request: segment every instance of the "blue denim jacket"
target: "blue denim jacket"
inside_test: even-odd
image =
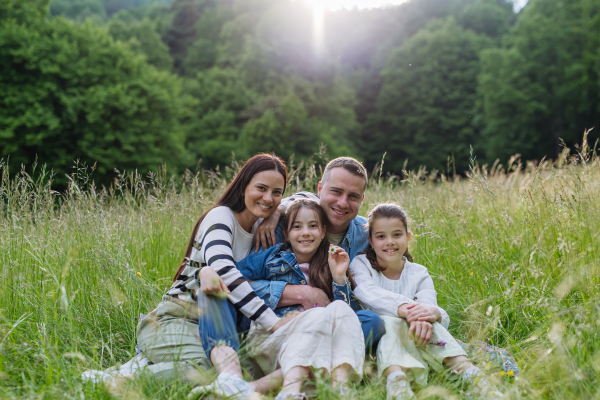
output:
[[[347,232],[340,246],[348,253],[351,261],[361,252],[366,250],[369,245],[368,238],[368,231],[366,227],[367,219],[361,216],[357,216],[351,221]],[[281,203],[287,206],[294,200],[301,198],[309,198],[318,201],[319,197],[314,194],[309,192],[299,192],[281,201]],[[284,224],[284,219],[282,216],[276,229],[276,237],[277,243],[285,243],[285,237],[283,232]]]
[[[307,284],[306,278],[299,267],[294,253],[290,250],[281,250],[283,244],[278,244],[262,252],[250,255],[235,265],[245,278],[251,281],[251,285],[256,294],[280,317],[289,312],[297,310],[300,306],[299,304],[285,307],[277,307],[286,284],[303,285]],[[334,300],[341,300],[348,303],[354,311],[362,309],[354,296],[349,281],[344,285],[339,285],[332,281]]]

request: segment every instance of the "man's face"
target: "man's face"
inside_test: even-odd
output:
[[[364,198],[365,181],[362,177],[354,175],[342,168],[334,168],[329,173],[329,175],[325,182],[320,182],[318,186],[318,194],[320,198],[320,205],[324,209],[328,219],[328,232],[335,233],[340,233],[346,231],[350,223],[357,215],[361,204]]]

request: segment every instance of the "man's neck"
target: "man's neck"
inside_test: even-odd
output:
[[[328,223],[327,226],[327,232],[332,234],[336,234],[345,233],[348,231],[350,222],[344,226],[333,226]]]

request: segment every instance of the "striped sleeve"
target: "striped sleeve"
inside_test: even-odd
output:
[[[206,229],[199,232],[191,259],[202,258],[223,280],[231,293],[227,296],[235,308],[266,329],[270,329],[280,320],[276,315],[253,290],[236,267],[232,249],[233,235],[233,224],[230,218],[213,218],[209,218],[208,214],[203,223],[207,222]]]

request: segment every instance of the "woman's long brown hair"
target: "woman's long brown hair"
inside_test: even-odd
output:
[[[371,239],[372,235],[372,232],[374,221],[381,219],[400,219],[403,223],[408,234],[408,218],[406,214],[400,206],[393,204],[387,203],[385,204],[381,204],[375,207],[368,215],[368,234]],[[365,254],[373,269],[379,272],[383,272],[386,268],[379,265],[377,261],[377,257],[373,248],[370,244],[367,250],[361,254]],[[407,248],[404,254],[408,261],[413,262],[413,258],[408,249]]]
[[[188,263],[198,230],[205,216],[213,209],[220,206],[225,206],[231,209],[235,214],[244,211],[246,207],[244,197],[245,190],[254,176],[261,172],[274,170],[280,173],[284,179],[284,185],[283,190],[285,191],[288,177],[285,162],[280,158],[271,154],[258,154],[248,160],[242,167],[217,202],[200,217],[195,225],[184,256],[174,277],[172,282],[176,281]]]
[[[333,279],[328,262],[328,252],[329,244],[326,235],[317,249],[310,262],[308,272],[308,277],[311,284],[315,287],[322,290],[326,293],[330,300],[333,300],[333,294],[332,285]],[[316,201],[308,199],[298,199],[291,203],[287,209],[284,221],[284,229],[286,234],[297,218],[298,214],[303,207],[313,211],[319,222],[321,232],[325,229],[326,213]],[[354,286],[354,281],[349,269],[345,272],[353,288]],[[281,249],[286,250],[291,248],[291,243],[287,241]]]

